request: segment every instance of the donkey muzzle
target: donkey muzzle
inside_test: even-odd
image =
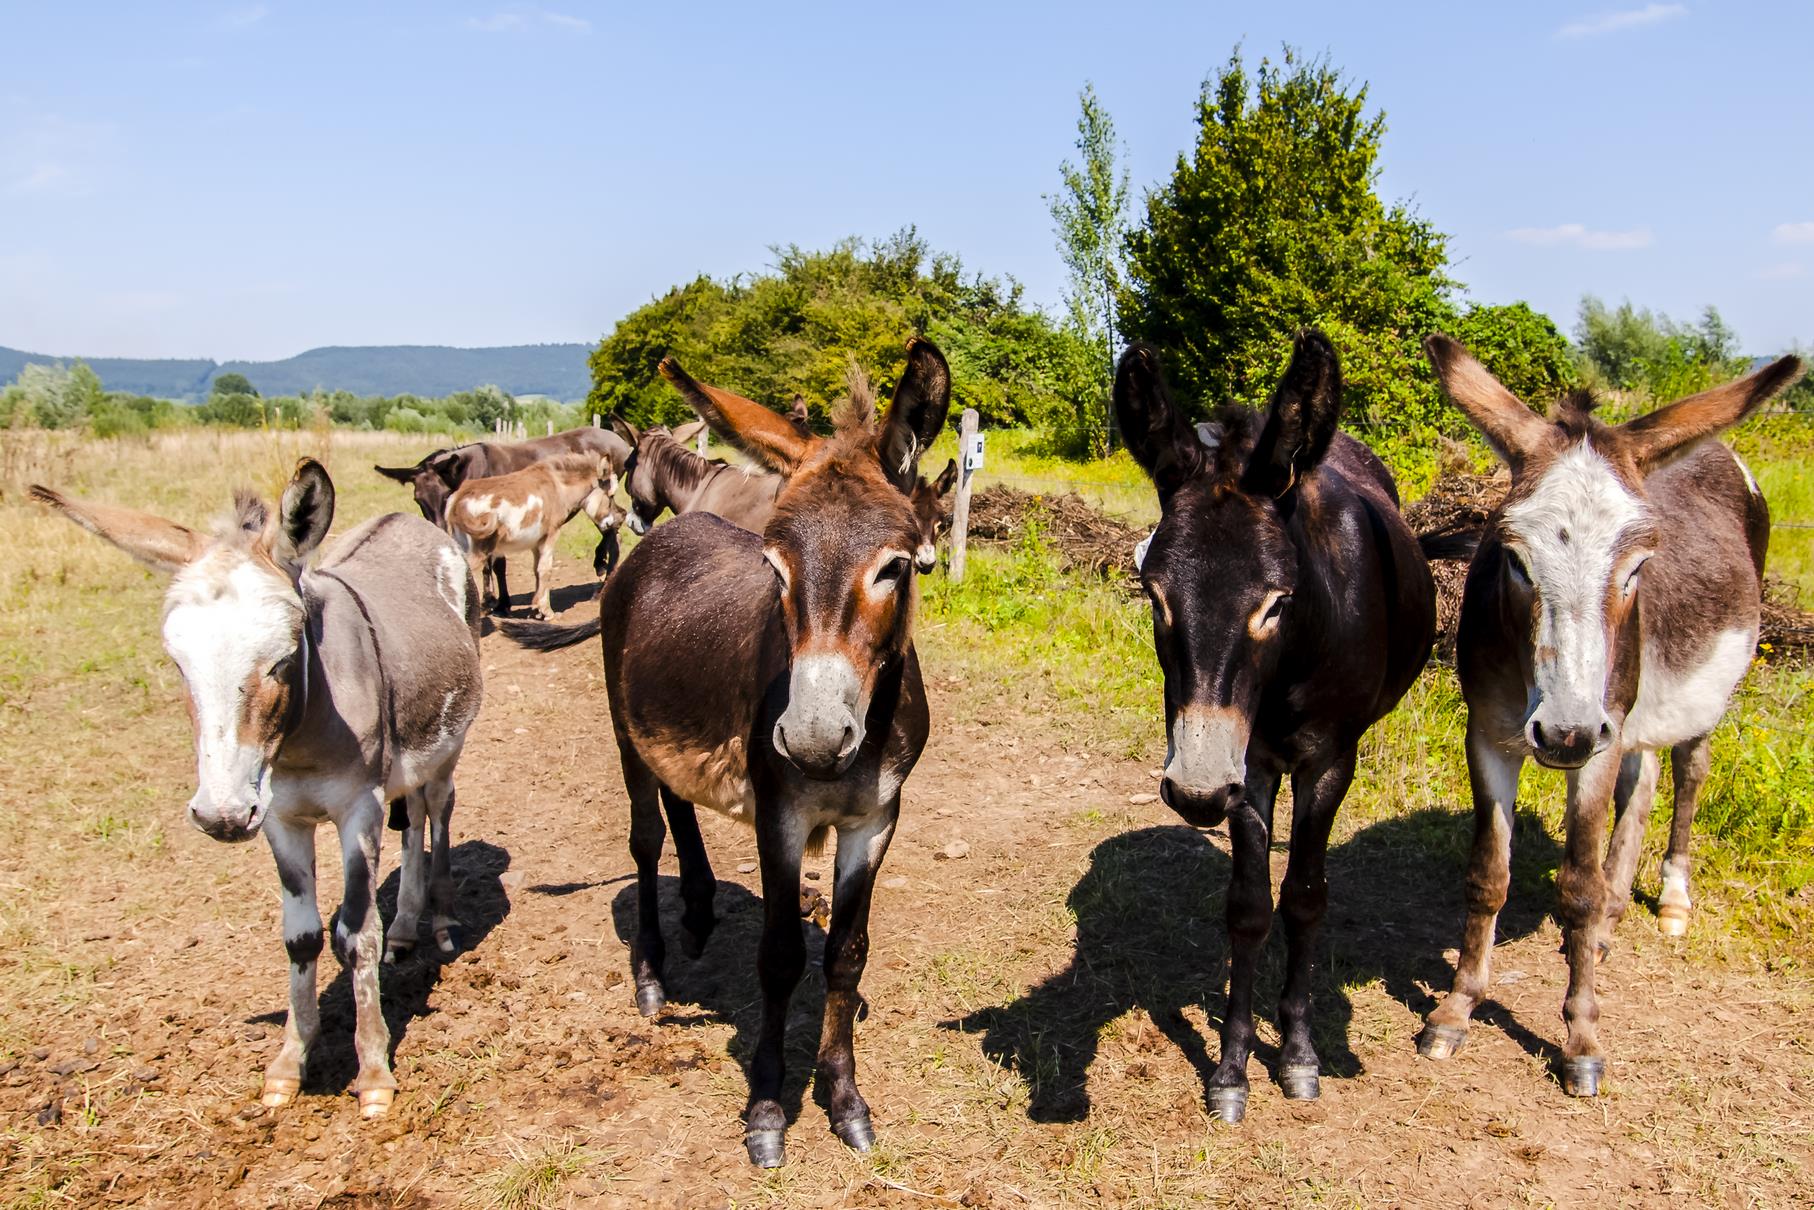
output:
[[[1582,767],[1594,756],[1609,746],[1613,739],[1613,728],[1610,720],[1603,713],[1598,725],[1546,722],[1534,715],[1526,727],[1526,739],[1536,760],[1546,767],[1558,769],[1573,769]]]
[[[791,671],[788,704],[774,726],[773,737],[774,748],[809,777],[827,780],[840,776],[850,766],[865,736],[860,714],[862,683],[853,664],[840,654],[812,654],[797,658]]]
[[[1206,828],[1219,825],[1244,792],[1246,751],[1249,729],[1247,717],[1231,707],[1186,707],[1179,711],[1170,728],[1170,748],[1160,788],[1160,799],[1193,827]]]
[[[203,795],[197,794],[188,805],[189,820],[201,831],[214,840],[230,843],[244,842],[256,836],[264,820],[265,810],[263,804],[256,798],[223,806],[203,801]]]

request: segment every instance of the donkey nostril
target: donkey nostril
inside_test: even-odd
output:
[[[840,760],[848,756],[854,749],[858,742],[857,727],[852,723],[846,723],[838,751]]]
[[[773,729],[772,738],[773,747],[785,756],[788,752],[783,723],[778,720]]]

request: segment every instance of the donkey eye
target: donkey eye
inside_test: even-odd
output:
[[[891,589],[898,585],[906,575],[911,564],[909,556],[901,555],[892,558],[878,569],[874,578],[874,583],[878,588]]]
[[[1530,584],[1530,577],[1528,569],[1521,556],[1514,550],[1508,547],[1505,550],[1506,562],[1516,580],[1524,584]]]
[[[1638,585],[1641,572],[1649,560],[1645,558],[1632,568],[1625,579],[1623,590],[1625,594],[1631,593]]]
[[[288,681],[294,665],[294,657],[287,656],[275,662],[267,672],[267,678],[273,681]]]
[[[1291,598],[1291,594],[1285,593],[1279,595],[1273,602],[1264,616],[1263,621],[1271,621],[1280,617]]]

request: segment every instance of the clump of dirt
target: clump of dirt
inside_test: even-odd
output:
[[[1793,655],[1805,658],[1814,652],[1814,613],[1803,608],[1799,590],[1778,577],[1766,576],[1762,623],[1759,642],[1760,648],[1768,647],[1772,655]]]
[[[1476,474],[1466,463],[1445,458],[1442,473],[1425,495],[1404,508],[1404,518],[1432,557],[1431,568],[1437,595],[1437,632],[1434,654],[1439,661],[1450,664],[1454,659],[1457,628],[1468,565],[1488,516],[1505,494],[1507,483],[1503,470],[1491,475]]]
[[[978,491],[971,501],[968,533],[971,540],[1009,544],[1017,543],[1033,528],[1058,552],[1067,570],[1083,570],[1109,578],[1120,578],[1131,585],[1135,578],[1134,547],[1148,536],[1146,530],[1107,516],[1075,493],[1033,494],[998,483]]]

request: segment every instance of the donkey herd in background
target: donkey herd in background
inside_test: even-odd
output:
[[[412,487],[424,520],[392,514],[357,527],[307,566],[332,523],[334,492],[324,469],[304,459],[274,512],[246,493],[217,535],[36,487],[35,497],[171,578],[162,627],[194,720],[197,783],[190,819],[217,840],[266,835],[278,863],[292,996],[284,1044],[263,1078],[267,1106],[295,1097],[317,1029],[314,827],[331,819],[340,835],[347,891],[333,941],[353,975],[361,1112],[382,1115],[394,1097],[377,970],[414,945],[425,904],[439,949],[453,950],[449,834],[454,768],[480,703],[481,583],[507,611],[502,555],[533,550],[538,578],[528,621],[502,624],[517,643],[548,651],[598,637],[629,807],[638,904],[630,958],[638,1010],[652,1016],[666,1003],[656,870],[670,828],[680,862],[682,948],[698,956],[713,930],[715,883],[694,810],[703,805],[755,828],[765,912],[757,965],[763,1007],[743,1123],[752,1163],[783,1162],[785,1024],[806,959],[797,899],[802,857],[837,832],[823,1021],[815,1068],[835,1134],[860,1151],[875,1137],[852,1052],[873,887],[932,721],[913,643],[918,573],[930,570],[956,463],[928,484],[918,465],[947,422],[952,374],[937,347],[915,338],[884,414],[857,371],[829,429],[693,379],[670,357],[659,370],[713,432],[757,465],[735,468],[685,448],[697,426],[574,430],[534,442],[470,444],[379,472]],[[1511,470],[1508,491],[1473,542],[1456,649],[1475,814],[1463,937],[1452,990],[1430,1015],[1416,1045],[1431,1060],[1454,1055],[1486,990],[1497,916],[1507,896],[1514,802],[1524,760],[1567,771],[1566,839],[1556,884],[1568,974],[1560,1084],[1571,1096],[1595,1096],[1605,1075],[1593,976],[1626,909],[1664,747],[1672,751],[1674,814],[1657,923],[1678,936],[1690,919],[1688,839],[1713,732],[1757,642],[1768,510],[1754,479],[1716,435],[1752,414],[1799,373],[1795,357],[1617,426],[1601,422],[1580,393],[1537,415],[1451,338],[1425,341],[1443,390]],[[1232,969],[1208,1107],[1225,1123],[1245,1117],[1257,963],[1274,914],[1268,855],[1280,782],[1291,777],[1290,849],[1278,903],[1288,943],[1276,1079],[1288,1099],[1316,1098],[1321,1074],[1311,1030],[1311,977],[1327,907],[1326,848],[1366,730],[1392,710],[1428,661],[1436,607],[1425,546],[1404,522],[1391,473],[1365,445],[1340,431],[1342,376],[1330,341],[1304,331],[1265,411],[1227,405],[1196,425],[1169,395],[1157,350],[1136,344],[1121,358],[1112,402],[1130,450],[1155,485],[1162,515],[1140,566],[1164,685],[1163,803],[1197,829],[1228,825],[1233,864],[1226,905]],[[581,510],[598,526],[599,614],[574,626],[545,621],[553,536]],[[375,899],[385,805],[404,836],[398,914],[384,937]],[[626,517],[643,540],[618,565],[616,527]]]

